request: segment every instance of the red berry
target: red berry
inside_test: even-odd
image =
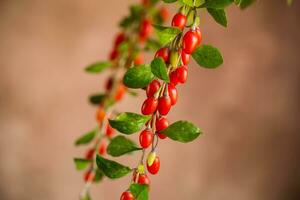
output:
[[[150,98],[147,98],[144,102],[142,106],[141,111],[143,115],[148,115],[153,114],[156,110],[158,105],[158,101],[157,99],[153,97],[148,97]]]
[[[117,88],[115,96],[115,100],[118,101],[119,101],[123,98],[126,91],[126,87],[121,83],[120,83]]]
[[[192,54],[194,50],[195,50],[198,45],[198,37],[196,33],[196,31],[193,31],[191,30],[187,32],[186,33],[183,38],[183,47],[182,47],[184,52],[188,54]]]
[[[96,150],[93,149],[89,149],[86,154],[86,159],[88,160],[92,160],[94,155],[94,151]]]
[[[163,96],[159,98],[158,103],[158,110],[161,115],[167,115],[170,110],[171,106],[171,100],[169,96]]]
[[[105,155],[106,151],[107,145],[105,141],[102,141],[99,148],[99,154],[101,155]]]
[[[130,191],[126,191],[122,193],[120,200],[135,200],[134,196],[133,195]]]
[[[170,81],[175,87],[177,85],[179,81],[178,80],[177,73],[178,72],[174,71],[170,73]]]
[[[93,180],[94,178],[94,174],[92,170],[90,170],[86,171],[86,173],[84,174],[84,178],[85,182],[89,182]]]
[[[109,122],[106,127],[106,136],[109,138],[111,138],[114,134],[115,131],[114,130],[110,125]]]
[[[164,117],[160,117],[160,118],[156,120],[156,131],[158,131],[158,132],[163,130],[168,127],[169,124],[167,118]]]
[[[157,155],[152,165],[150,167],[147,163],[147,168],[149,172],[149,173],[153,174],[157,174],[160,168],[160,161],[158,156]]]
[[[151,144],[153,140],[154,135],[151,131],[150,129],[146,129],[144,130],[140,133],[139,140],[141,147],[145,149],[149,147]]]
[[[105,87],[107,91],[110,91],[112,88],[113,83],[113,79],[111,76],[107,81]]]
[[[169,11],[164,7],[163,7],[159,10],[159,14],[163,21],[166,21],[168,19],[169,15]]]
[[[115,43],[115,47],[116,47],[122,43],[125,39],[125,34],[124,33],[120,33],[116,36]]]
[[[145,39],[144,40],[148,38],[151,33],[152,29],[152,25],[150,20],[146,19],[144,19],[141,24],[140,29],[140,33],[139,33],[141,38]]]
[[[155,57],[155,58],[160,57],[167,63],[169,62],[169,49],[165,47],[160,49],[156,52]]]
[[[183,64],[186,65],[190,62],[190,54],[187,54],[183,51],[181,51],[181,59]]]
[[[134,64],[137,65],[141,65],[143,62],[143,55],[140,53],[138,53],[135,58],[134,60]]]
[[[157,133],[158,137],[161,139],[165,139],[167,136],[161,133]]]
[[[173,27],[177,27],[182,30],[182,28],[183,30],[186,24],[187,19],[186,16],[180,13],[178,13],[173,17],[172,21],[172,25]]]
[[[176,87],[171,83],[169,84],[168,85],[168,91],[171,101],[171,105],[175,105],[177,101],[178,95],[178,93]]]
[[[153,97],[155,93],[159,90],[160,86],[160,82],[158,80],[154,80],[147,86],[146,91],[147,97]]]
[[[138,179],[138,183],[140,184],[144,184],[149,185],[150,184],[150,180],[146,174],[140,174]]]
[[[114,49],[110,54],[110,60],[115,60],[119,55],[118,51],[116,50],[118,49]]]
[[[181,83],[185,83],[187,79],[187,75],[188,73],[187,68],[186,66],[182,66],[176,69],[176,70],[178,81]]]
[[[198,39],[198,41],[197,45],[199,46],[201,44],[202,38],[202,34],[199,27],[197,27],[195,31]]]

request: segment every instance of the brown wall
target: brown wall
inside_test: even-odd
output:
[[[170,120],[187,119],[200,125],[205,133],[200,139],[189,145],[180,144],[167,140],[160,143],[159,149],[162,165],[159,175],[152,178],[151,199],[196,200],[300,200],[300,166],[299,155],[300,135],[299,114],[300,64],[299,57],[300,31],[299,22],[300,16],[299,1],[292,7],[287,7],[284,0],[264,0],[243,12],[235,8],[230,8],[228,14],[229,26],[226,30],[215,24],[207,14],[202,14],[201,26],[205,43],[211,43],[220,48],[224,54],[225,64],[217,70],[207,70],[198,68],[195,63],[191,63],[188,83],[179,89],[180,95],[178,104],[170,115]],[[118,30],[116,24],[121,17],[127,13],[127,6],[134,1],[114,0],[109,1],[93,0],[29,0],[25,1],[11,0],[0,0],[0,175],[0,200],[7,200],[59,200],[76,199],[83,185],[82,176],[74,168],[71,157],[81,155],[85,149],[75,149],[73,142],[80,134],[95,126],[94,115],[95,109],[87,104],[86,99],[89,94],[101,88],[106,74],[98,76],[87,75],[83,71],[84,66],[99,59],[105,59],[113,37]],[[93,187],[94,199],[116,200],[129,182],[128,177],[114,181],[108,181]],[[119,106],[119,110],[140,111],[136,104],[142,104],[144,93],[136,99],[129,97]],[[137,155],[121,161],[132,165],[137,163]]]

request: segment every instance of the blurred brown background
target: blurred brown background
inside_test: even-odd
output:
[[[216,70],[199,69],[194,63],[190,64],[189,83],[179,88],[180,98],[175,110],[170,113],[170,120],[187,119],[201,126],[205,133],[200,139],[188,145],[180,144],[167,140],[160,143],[159,149],[162,165],[159,175],[152,178],[151,199],[196,200],[300,200],[300,162],[299,158],[300,132],[299,114],[300,110],[300,68],[299,53],[300,48],[299,5],[298,1],[291,7],[286,6],[285,0],[263,0],[243,12],[233,7],[228,10],[229,27],[225,29],[216,24],[206,13],[201,13],[204,43],[210,43],[220,48],[225,58],[224,66]],[[83,72],[83,67],[94,61],[106,59],[113,37],[118,30],[117,23],[121,17],[127,13],[127,5],[138,1],[68,0],[0,0],[0,184],[0,200],[57,200],[76,199],[83,186],[82,175],[75,170],[71,157],[83,155],[85,148],[76,149],[73,145],[74,140],[84,132],[95,126],[94,114],[96,109],[87,104],[87,96],[102,87],[106,73],[99,76],[88,75]],[[92,188],[94,199],[116,200],[129,183],[129,177],[114,181],[106,181]],[[144,93],[136,99],[128,96],[119,107],[120,111],[140,111],[136,104],[142,104]],[[130,165],[137,163],[138,155],[121,160]]]

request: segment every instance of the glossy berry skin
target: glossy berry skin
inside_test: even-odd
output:
[[[120,33],[116,36],[115,43],[115,47],[119,46],[125,39],[125,34],[124,33]]]
[[[175,86],[179,83],[177,75],[177,73],[178,72],[175,71],[171,72],[169,78],[170,78],[170,82]]]
[[[178,80],[180,83],[184,83],[186,82],[188,73],[187,68],[186,66],[180,66],[180,67],[176,69],[177,76]]]
[[[187,19],[186,16],[180,13],[178,13],[173,17],[172,21],[172,25],[173,27],[177,27],[182,30],[183,30],[186,24]]]
[[[152,143],[154,135],[151,131],[150,129],[146,129],[144,130],[140,133],[139,140],[141,147],[145,149],[149,147]]]
[[[106,135],[109,139],[110,138],[114,135],[115,131],[110,125],[111,124],[107,124],[106,129]]]
[[[169,124],[167,118],[165,117],[160,117],[160,118],[156,120],[156,131],[158,131],[158,132],[163,130],[168,127]]]
[[[191,30],[187,32],[186,33],[183,38],[183,44],[182,48],[184,52],[188,54],[192,54],[198,45],[198,37],[196,33],[196,31],[193,31]]]
[[[189,64],[190,60],[190,54],[188,54],[183,51],[181,51],[181,58],[183,65],[185,65]]]
[[[160,161],[158,156],[157,155],[152,165],[150,167],[147,163],[147,168],[148,172],[154,175],[157,174],[160,168]]]
[[[167,115],[169,113],[171,106],[171,100],[169,96],[163,96],[159,98],[158,103],[158,110],[161,115]]]
[[[175,105],[177,101],[178,97],[178,93],[176,87],[171,83],[169,84],[168,85],[168,90],[169,96],[171,100],[171,105]]]
[[[156,52],[155,57],[155,58],[160,57],[167,63],[169,62],[169,49],[165,47],[160,49]]]
[[[158,80],[154,80],[147,86],[146,91],[147,97],[153,97],[155,93],[159,90],[160,86],[161,86],[159,81]]]
[[[149,185],[150,184],[150,180],[146,174],[140,174],[138,179],[138,183],[141,184]]]
[[[201,31],[199,27],[197,27],[195,31],[198,39],[198,41],[197,45],[199,46],[201,44],[202,40],[202,35]]]
[[[150,98],[147,98],[144,102],[142,106],[141,111],[143,115],[148,115],[153,114],[156,110],[158,105],[158,101],[157,99],[153,97],[148,97]]]
[[[134,196],[133,195],[130,191],[126,191],[122,193],[120,200],[135,200]]]

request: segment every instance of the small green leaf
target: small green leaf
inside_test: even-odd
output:
[[[206,0],[182,0],[183,3],[191,7],[198,7],[206,2],[204,1]]]
[[[156,40],[152,39],[148,39],[146,42],[145,46],[145,50],[148,51],[155,51],[159,49],[160,47],[160,43]]]
[[[103,61],[105,62],[100,62],[94,63],[86,67],[85,70],[90,73],[99,73],[106,69],[107,68],[113,65],[112,64],[110,61]]]
[[[97,183],[101,181],[104,177],[105,176],[102,170],[98,169],[96,169],[95,174],[93,181],[93,182]]]
[[[132,169],[128,167],[114,161],[110,160],[104,158],[97,154],[96,161],[98,168],[102,170],[105,175],[109,178],[114,179],[120,178],[126,175],[132,171]]]
[[[205,68],[215,68],[219,66],[223,63],[223,59],[221,54],[219,50],[216,48],[212,46],[208,45],[202,45],[198,47],[192,55],[193,59],[201,66]]]
[[[211,8],[218,9],[223,9],[233,3],[233,0],[206,0],[206,1],[201,7]]]
[[[109,120],[110,125],[114,128],[118,130],[120,132],[126,134],[132,134],[140,130],[142,130],[141,129],[147,121],[149,121],[151,116],[146,116],[128,112],[127,112],[119,114],[114,120]]]
[[[177,1],[178,0],[163,0],[163,2],[168,3],[173,3]]]
[[[129,189],[132,194],[133,194],[136,199],[137,200],[148,200],[148,194],[149,186],[144,184],[131,184]]]
[[[138,148],[136,144],[134,142],[127,138],[123,136],[118,136],[114,138],[110,141],[110,143],[107,148],[107,153],[112,156],[115,157],[117,157],[134,151],[141,150],[141,148]]]
[[[154,75],[159,78],[167,82],[169,82],[169,78],[167,70],[167,67],[165,63],[162,58],[158,57],[159,58],[155,58],[151,63],[151,70]]]
[[[173,140],[185,143],[190,142],[194,140],[202,133],[200,129],[193,124],[189,122],[185,121],[178,121],[172,124],[167,128],[162,131],[161,132]]]
[[[181,33],[181,30],[177,28],[171,27],[166,27],[158,25],[153,25],[154,29],[155,27],[156,33],[157,35],[159,40],[162,45],[165,45],[169,43],[173,40],[174,40],[176,36],[180,33]]]
[[[77,170],[82,170],[86,168],[91,164],[91,160],[89,160],[81,158],[74,158],[74,162]]]
[[[212,17],[213,17],[216,22],[225,27],[227,27],[227,21],[226,14],[224,9],[219,9],[207,8],[207,10]]]
[[[106,97],[106,95],[104,94],[94,94],[96,95],[91,95],[89,98],[90,103],[95,105],[99,105],[99,104],[103,103],[103,102]]]
[[[81,145],[87,144],[93,140],[97,132],[97,129],[93,129],[95,130],[92,130],[86,133],[82,136],[76,140],[75,144],[76,146]]]
[[[135,88],[135,89],[139,88],[143,88],[145,87],[153,80],[154,76],[151,71],[151,69],[149,65],[137,65],[139,66],[135,66],[127,70],[127,71],[124,76],[123,81],[124,85],[130,88]]]

